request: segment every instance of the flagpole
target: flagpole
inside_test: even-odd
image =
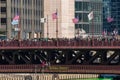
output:
[[[56,9],[57,16],[56,23],[56,37],[58,40],[58,10]]]
[[[92,42],[93,40],[92,44],[94,47],[94,23],[92,18]]]
[[[47,16],[47,38],[49,38],[49,32],[48,29],[49,31],[48,22],[48,14]]]
[[[20,40],[20,32],[21,32],[20,21],[19,21],[19,24],[18,24],[18,40]],[[19,19],[20,20],[20,19]]]
[[[91,33],[92,31],[92,46],[94,46],[94,17],[93,10],[91,10],[91,11],[88,15],[89,20],[92,20],[92,26],[91,29],[92,27]]]
[[[13,38],[15,39],[15,30],[16,26],[14,24],[14,34]]]
[[[20,36],[21,34],[21,24],[20,26],[21,22],[21,12],[22,6],[22,2],[21,0],[20,10],[19,17],[18,30],[18,40],[22,39],[21,38]]]

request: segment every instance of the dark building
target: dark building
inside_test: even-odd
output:
[[[103,0],[103,30],[105,30],[109,33],[111,34],[115,29],[119,31],[117,32],[120,33],[120,0]],[[109,17],[113,19],[113,20],[109,22],[107,19]]]
[[[91,35],[93,32],[96,36],[97,35],[101,34],[102,30],[102,26],[103,22],[102,17],[102,11],[103,9],[102,0],[75,0],[75,17],[79,17],[79,21],[80,20],[78,24],[75,25],[76,30],[77,28],[81,28],[85,30],[86,32],[87,33]],[[94,17],[93,21],[89,21],[88,19],[88,15],[92,10],[93,12]]]

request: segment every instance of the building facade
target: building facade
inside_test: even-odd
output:
[[[43,0],[0,0],[0,11],[1,9],[0,16],[0,25],[2,29],[3,34],[8,36],[6,37],[9,38],[18,38],[18,32],[19,34],[21,39],[28,38],[33,38],[39,36],[39,37],[42,36],[42,22],[41,24],[40,20],[43,16],[43,8],[44,10],[43,4],[44,4]],[[12,20],[16,15],[19,15],[20,16],[19,23],[18,25],[14,25],[14,26],[11,24]]]
[[[47,19],[48,23],[46,22],[44,26],[45,30],[44,28],[44,36],[47,37],[47,36],[51,38],[74,38],[75,34],[74,23],[72,22],[72,18],[73,19],[75,14],[73,13],[75,12],[74,9],[74,0],[44,0],[44,17]],[[52,16],[53,12],[54,13],[57,12],[57,15],[58,19],[54,19],[53,21]],[[47,16],[48,14],[48,18]],[[48,32],[48,36],[47,34]]]
[[[6,1],[4,0],[0,0],[0,36],[6,36],[6,27],[7,29],[6,24],[6,10],[7,12],[6,7]]]
[[[45,10],[44,8],[44,17],[47,17],[48,14],[48,23],[43,23],[45,24],[44,28],[46,28],[44,34],[46,36],[48,36],[47,33],[49,34],[49,37],[53,37],[56,38],[57,34],[57,29],[55,28],[58,28],[58,37],[61,38],[73,38],[77,36],[77,35],[81,35],[79,34],[80,30],[84,30],[87,34],[93,35],[92,34],[96,35],[100,35],[102,34],[103,24],[103,18],[102,14],[103,8],[103,0],[73,0],[44,0],[46,4],[44,6]],[[56,20],[53,20],[51,14],[52,16],[52,13],[56,12],[56,10],[57,8],[58,23],[56,23]],[[88,19],[88,15],[92,10],[94,13],[94,17],[93,21],[89,21]],[[79,20],[79,22],[75,24],[72,21],[73,18],[78,18]],[[47,27],[49,28],[47,31]],[[57,24],[59,25],[56,25]]]
[[[0,14],[0,18],[1,34],[7,35],[7,38],[17,38],[20,36],[21,39],[38,38],[48,38],[46,37],[53,38],[73,38],[75,34],[74,29],[74,25],[72,22],[72,18],[74,18],[74,0],[61,0],[57,1],[47,0],[0,0],[0,7],[1,11]],[[15,16],[15,15],[19,15],[20,16],[19,23],[18,25],[14,25],[14,26],[11,24],[12,20]],[[53,20],[52,18],[52,14],[56,12],[57,9],[57,15],[58,19],[57,20]],[[43,17],[44,19],[44,21],[42,23],[41,20]]]
[[[114,30],[115,29],[117,29],[119,34],[120,32],[120,19],[119,21],[120,15],[120,1],[118,0],[103,0],[103,21],[104,21],[103,25],[103,29],[104,29],[111,34]],[[113,19],[113,20],[109,22],[107,19],[109,17]]]
[[[85,30],[87,34],[92,35],[92,34],[96,35],[101,34],[103,21],[102,18],[102,6],[103,8],[102,4],[102,0],[75,0],[75,17],[79,17],[79,21],[75,26],[76,31],[77,29],[76,34],[80,34],[78,32],[78,30],[84,29]],[[93,12],[93,20],[89,21],[88,19],[88,15],[92,10]]]
[[[107,31],[111,31],[115,28],[117,28],[119,31],[119,1],[117,0],[0,0],[0,34],[7,35],[7,38],[15,38],[19,37],[18,33],[20,34],[20,38],[22,39],[37,38],[73,38],[77,35],[79,35],[79,31],[83,29],[86,33],[90,35],[92,34],[97,35],[101,35],[103,30],[106,29]],[[12,20],[15,15],[19,15],[20,17],[19,24],[14,26],[11,24]],[[88,21],[88,15],[92,10],[93,12],[94,17],[93,20]],[[105,15],[109,15],[109,16],[114,18],[114,21],[108,23],[106,19],[107,19],[108,16]],[[77,17],[79,20],[79,22],[75,24],[73,23],[72,19]],[[57,19],[53,19],[52,13],[57,13]],[[20,31],[20,32],[16,30],[17,27]],[[43,19],[43,21],[40,20]]]

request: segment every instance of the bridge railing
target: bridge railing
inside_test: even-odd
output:
[[[120,66],[119,65],[115,66],[117,65],[108,66],[110,65],[52,65],[48,67],[47,66],[43,68],[42,68],[41,64],[36,64],[38,65],[30,64],[32,65],[28,64],[29,65],[0,65],[0,73],[13,72],[19,72],[17,73],[22,72],[34,72],[32,73],[40,72],[71,72],[72,74],[72,72],[87,73],[113,73],[111,74],[116,73],[120,74],[120,70],[119,72],[120,68],[119,69]],[[44,68],[44,71],[43,70]]]
[[[99,40],[95,39],[87,40],[89,39],[60,39],[56,40],[40,40],[36,41],[30,40],[19,40],[21,41],[17,40],[4,41],[6,40],[2,41],[0,41],[0,47],[45,47],[49,46],[47,47],[52,46],[56,46],[54,47],[59,46],[57,47],[63,46],[67,46],[72,47],[77,46],[75,47],[86,46],[120,46],[120,40],[116,40],[112,39],[114,40],[104,39]]]

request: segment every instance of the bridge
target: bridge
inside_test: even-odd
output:
[[[95,39],[97,38],[91,39],[80,39],[76,38],[78,39],[56,39],[36,40],[11,40],[7,41],[3,40],[0,41],[0,72],[32,72],[30,73],[37,72],[42,72],[42,71],[51,73],[55,72],[60,73],[111,73],[120,74],[119,68],[120,66],[120,40],[118,39],[106,39],[108,38],[102,39]],[[42,65],[42,62],[45,62],[46,66],[45,64],[44,69]]]

